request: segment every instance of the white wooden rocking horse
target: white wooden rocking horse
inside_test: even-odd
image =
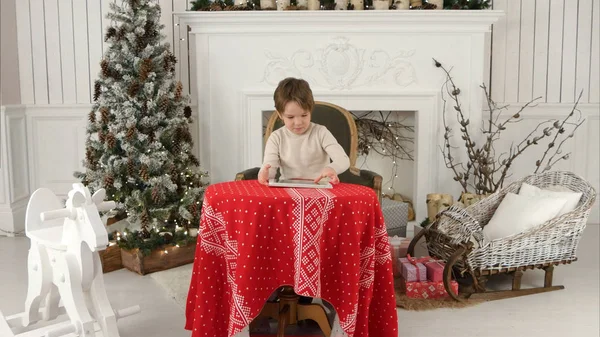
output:
[[[138,313],[140,309],[138,305],[120,310],[114,311],[109,303],[104,285],[102,267],[98,251],[105,249],[108,244],[108,235],[99,215],[99,211],[107,211],[115,207],[115,202],[103,202],[106,194],[104,188],[91,195],[88,188],[78,182],[69,193],[64,209],[59,198],[50,189],[42,188],[35,191],[30,199],[26,214],[26,235],[31,241],[28,259],[28,288],[24,312],[6,317],[0,311],[0,337],[24,337],[87,336],[119,337],[117,319]],[[39,321],[51,321],[66,312],[69,320],[33,329],[31,325]],[[62,298],[62,308],[58,303]],[[42,300],[46,305],[40,307]]]

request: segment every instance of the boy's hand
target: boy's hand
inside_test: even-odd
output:
[[[258,179],[259,183],[264,185],[268,185],[269,179],[269,171],[271,167],[272,166],[268,164],[261,168],[261,169],[258,174]]]
[[[320,176],[313,181],[317,183],[323,178],[327,177],[330,179],[330,183],[333,184],[337,184],[339,183],[339,179],[336,173],[333,169],[329,167],[325,167],[321,172]]]

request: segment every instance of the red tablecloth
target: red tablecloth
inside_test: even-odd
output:
[[[377,198],[373,190],[360,185],[338,184],[332,189],[305,189],[265,187],[254,180],[222,183],[211,185],[206,190],[186,311],[186,329],[192,330],[192,337],[230,337],[244,328],[258,315],[263,305],[274,290],[283,285],[292,285],[297,293],[305,296],[322,298],[332,304],[338,313],[341,327],[349,337],[398,337],[398,331],[391,259],[386,229]]]

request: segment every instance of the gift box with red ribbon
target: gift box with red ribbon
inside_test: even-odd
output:
[[[424,264],[419,260],[414,259],[409,255],[405,258],[401,258],[398,260],[400,273],[403,278],[408,282],[425,281],[427,280],[427,270]]]
[[[427,270],[427,278],[429,281],[438,282],[443,281],[443,274],[445,266],[445,263],[442,261],[432,260],[434,261],[423,262]]]
[[[444,282],[423,281],[421,282],[408,282],[401,276],[399,280],[400,284],[400,288],[401,292],[406,294],[407,297],[412,298],[434,299],[445,298],[450,296],[446,291],[444,286]],[[458,294],[458,283],[452,279],[450,286],[454,293]]]

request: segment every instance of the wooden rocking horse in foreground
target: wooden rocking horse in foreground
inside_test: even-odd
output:
[[[453,206],[438,214],[435,221],[412,239],[407,252],[412,255],[416,244],[424,235],[430,255],[445,261],[444,278],[445,289],[452,298],[458,301],[463,301],[468,299],[493,300],[509,298],[564,289],[563,285],[557,286],[552,284],[554,267],[561,264],[569,264],[577,260],[576,251],[597,193],[590,184],[573,173],[552,171],[529,176],[515,182],[498,192],[464,209]],[[483,240],[482,229],[486,226],[507,193],[518,193],[523,183],[543,188],[560,185],[574,192],[581,192],[582,196],[574,210],[554,218],[540,225],[515,235],[490,241]],[[523,272],[529,269],[545,269],[544,287],[521,289],[521,279]],[[512,289],[500,291],[487,291],[486,282],[489,276],[497,274],[508,274],[513,276]],[[461,288],[458,295],[450,287],[452,276],[456,276]],[[472,280],[469,285],[463,288],[463,281],[468,281],[468,277]]]
[[[119,337],[117,319],[140,312],[139,305],[114,312],[107,297],[104,285],[102,267],[98,252],[108,246],[108,235],[106,229],[99,216],[99,211],[107,211],[115,207],[115,202],[103,202],[106,194],[104,188],[91,195],[88,188],[79,183],[73,185],[64,209],[59,198],[48,188],[40,188],[34,192],[29,202],[26,214],[26,234],[31,242],[28,259],[28,288],[24,312],[6,317],[0,311],[0,336],[9,337],[101,336],[106,337]],[[37,321],[54,321],[58,322],[38,328],[31,327]],[[56,320],[58,316],[66,313],[69,320],[59,322]],[[61,299],[62,306],[58,307]]]

